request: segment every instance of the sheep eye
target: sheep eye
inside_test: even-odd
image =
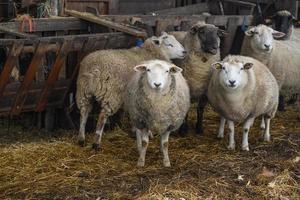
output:
[[[166,44],[166,46],[175,47],[171,44]]]
[[[225,70],[225,67],[222,67],[222,70]]]
[[[239,69],[242,70],[244,70],[244,68]]]
[[[169,70],[167,70],[166,73],[169,73]]]
[[[150,72],[150,69],[147,69],[147,72]]]

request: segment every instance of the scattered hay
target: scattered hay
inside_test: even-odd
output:
[[[180,199],[205,199],[209,200],[226,199],[300,199],[300,166],[298,161],[300,154],[300,123],[296,119],[297,114],[294,107],[289,107],[287,112],[278,113],[276,118],[272,121],[272,142],[268,143],[262,142],[262,135],[259,128],[259,120],[257,120],[249,135],[250,152],[244,152],[240,151],[241,135],[237,133],[236,142],[238,147],[236,151],[230,151],[226,149],[228,139],[220,140],[216,139],[218,116],[208,108],[205,118],[205,135],[201,137],[194,137],[193,129],[185,139],[176,135],[170,138],[169,152],[172,168],[166,168],[162,167],[162,156],[159,150],[159,138],[155,137],[150,143],[146,157],[146,164],[144,168],[135,167],[138,157],[135,140],[127,136],[128,131],[125,132],[119,128],[107,132],[102,141],[102,151],[95,153],[91,148],[93,134],[88,134],[86,147],[78,147],[76,137],[77,131],[56,131],[56,137],[51,137],[37,130],[29,132],[24,132],[18,127],[13,128],[8,136],[4,126],[0,135],[0,199],[156,199],[163,199],[167,200]],[[195,113],[192,113],[190,121],[195,121]],[[241,133],[241,128],[236,129]]]

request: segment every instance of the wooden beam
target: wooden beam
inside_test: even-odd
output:
[[[48,43],[46,42],[42,42],[41,44],[40,42],[33,57],[28,69],[27,70],[25,75],[24,80],[21,85],[16,96],[13,106],[11,110],[11,115],[17,115],[21,113],[23,106],[28,95],[28,90],[29,90],[35,76],[36,71],[37,71],[41,64],[45,54]]]
[[[88,24],[83,21],[73,17],[57,17],[55,18],[34,18],[33,20],[34,28],[33,32],[53,31],[61,31],[80,30],[87,30],[88,26]],[[15,31],[19,31],[20,27],[20,22],[18,21],[14,21],[12,22],[7,22],[1,23],[1,26]],[[29,30],[28,26],[24,26],[24,32],[29,32]]]
[[[9,78],[12,70],[14,66],[16,66],[18,59],[19,55],[21,52],[23,48],[24,43],[25,42],[16,40],[11,48],[8,56],[5,62],[3,70],[1,73],[0,78],[0,100],[2,96],[7,83],[8,83]]]
[[[208,6],[207,3],[198,3],[200,4],[195,4],[182,7],[173,8],[160,10],[147,13],[150,14],[154,13],[158,15],[191,15],[200,14],[204,12],[209,12]]]
[[[72,10],[65,10],[65,13],[74,17],[75,17],[88,21],[114,29],[134,36],[139,37],[145,38],[147,37],[147,33],[145,31],[141,31],[136,29],[132,27],[121,24],[108,20],[102,18],[89,13],[84,12],[80,12]]]
[[[51,69],[51,71],[49,75],[45,85],[42,91],[39,99],[37,103],[36,112],[40,112],[44,110],[46,107],[48,101],[47,100],[49,94],[53,88],[55,83],[58,79],[58,76],[61,69],[61,67],[65,61],[67,57],[68,53],[71,49],[72,45],[72,40],[66,40],[62,45],[60,51],[58,51],[56,59],[54,64]]]
[[[22,38],[28,38],[37,37],[36,35],[32,35],[30,34],[24,33],[11,29],[1,26],[0,27],[0,32],[2,32],[15,36]]]

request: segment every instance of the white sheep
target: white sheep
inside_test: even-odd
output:
[[[226,33],[217,27],[211,24],[207,24],[200,21],[192,26],[188,32],[171,32],[170,34],[174,35],[178,41],[182,43],[187,51],[187,56],[182,60],[175,63],[183,69],[183,75],[187,80],[188,84],[190,88],[191,97],[193,102],[198,102],[197,114],[196,133],[201,135],[203,132],[203,115],[204,109],[207,103],[207,99],[205,94],[209,82],[210,74],[210,68],[211,64],[220,60],[220,37]],[[186,122],[182,128],[187,129]],[[187,130],[182,130],[182,132],[187,132]]]
[[[300,45],[300,41],[280,41],[272,39],[274,38],[280,38],[284,36],[284,33],[276,31],[271,28],[264,25],[259,25],[254,27],[249,28],[245,33],[246,35],[242,47],[241,54],[252,57],[260,61],[266,65],[272,73],[276,79],[278,83],[281,94],[290,96],[292,94],[300,92],[300,51],[299,47]],[[299,109],[300,112],[300,106]]]
[[[161,59],[169,61],[176,58],[183,58],[186,52],[182,45],[174,38],[174,36],[164,33],[159,37],[152,37],[147,39],[141,47],[134,47],[129,49],[102,50],[91,53],[82,60],[77,81],[76,103],[80,111],[81,117],[80,116],[79,144],[83,145],[85,140],[85,127],[88,116],[92,108],[92,97],[94,97],[101,107],[96,128],[96,133],[95,142],[92,148],[99,149],[102,134],[105,123],[108,117],[113,115],[119,110],[123,103],[124,92],[129,79],[134,73],[132,71],[132,67],[143,61],[151,59]]]
[[[163,154],[163,163],[166,167],[170,166],[170,162],[168,154],[168,142],[169,134],[179,128],[183,121],[190,106],[190,100],[189,89],[187,84],[181,73],[182,69],[168,62],[160,60],[151,60],[134,67],[136,73],[130,81],[128,85],[128,91],[125,98],[125,108],[128,112],[133,126],[137,128],[136,135],[139,154],[138,166],[144,166],[145,162],[145,156],[151,132],[161,135],[161,150]]]
[[[262,115],[265,119],[265,123],[266,127],[264,137],[265,142],[270,140],[270,119],[273,118],[276,112],[278,104],[278,85],[273,75],[264,64],[250,57],[240,56],[228,56],[221,62],[217,62],[212,65],[212,75],[207,92],[209,101],[212,106],[222,117],[218,137],[223,137],[225,119],[229,120],[228,121],[230,131],[229,138],[229,149],[235,149],[234,132],[234,122],[244,122],[243,127],[243,136],[242,149],[248,151],[249,151],[248,137],[249,130],[253,123],[255,118]]]

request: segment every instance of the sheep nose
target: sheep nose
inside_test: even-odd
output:
[[[270,45],[264,44],[265,47],[269,49],[270,47]]]
[[[234,85],[236,81],[234,80],[229,80],[229,83],[233,86]]]
[[[157,88],[162,85],[160,84],[162,83],[154,83],[154,84]]]
[[[187,53],[187,51],[182,51],[182,52],[185,56]]]

